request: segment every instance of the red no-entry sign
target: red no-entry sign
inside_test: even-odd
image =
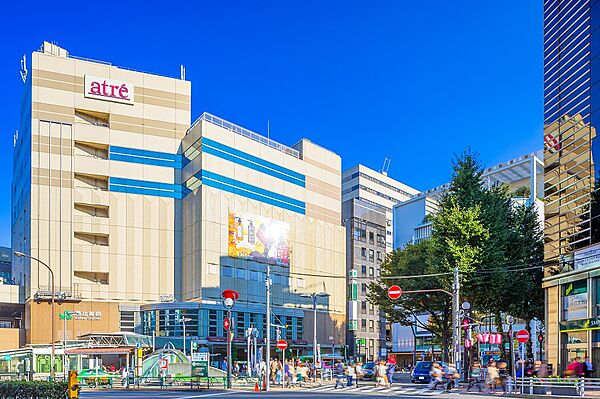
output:
[[[229,331],[231,326],[231,323],[228,317],[224,317],[223,322],[223,326],[226,331]]]
[[[388,297],[393,300],[399,299],[400,298],[402,294],[402,290],[399,286],[395,285],[392,285],[388,290]]]
[[[530,337],[530,335],[528,331],[523,329],[517,332],[516,337],[517,341],[521,343],[524,343],[528,341]]]
[[[283,351],[284,350],[287,348],[288,344],[286,340],[280,339],[282,340],[277,341],[277,343],[276,345],[278,349]]]

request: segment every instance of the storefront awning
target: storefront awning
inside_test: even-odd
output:
[[[64,352],[68,355],[80,354],[93,355],[122,355],[131,353],[135,348],[131,347],[103,347],[101,348],[82,348],[68,349]]]

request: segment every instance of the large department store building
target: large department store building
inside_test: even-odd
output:
[[[313,302],[300,294],[326,291],[330,295],[318,301],[319,342],[326,344],[332,334],[344,343],[346,313],[345,230],[341,223],[341,157],[305,139],[288,147],[206,112],[191,125],[191,85],[189,81],[138,72],[71,56],[57,45],[46,43],[32,54],[22,102],[21,125],[15,141],[12,193],[12,248],[43,261],[53,270],[59,299],[56,312],[77,311],[77,315],[65,325],[57,322],[57,336],[73,339],[86,334],[122,331],[144,333],[180,345],[185,321],[187,334],[218,350],[225,343],[221,290],[234,289],[241,293],[233,314],[236,337],[243,337],[244,330],[253,324],[264,338],[267,264],[272,272],[273,323],[288,326],[282,333],[298,354],[312,352]],[[49,326],[50,312],[50,275],[44,266],[29,258],[13,257],[13,278],[24,287],[24,343],[49,343],[51,335]]]

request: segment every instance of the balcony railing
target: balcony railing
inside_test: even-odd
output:
[[[300,154],[297,150],[279,143],[252,131],[213,115],[205,112],[193,123],[189,130],[190,131],[202,120],[209,122],[240,135],[246,137],[280,151],[286,154],[300,159]]]

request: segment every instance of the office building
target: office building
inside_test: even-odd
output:
[[[349,281],[348,288],[348,333],[347,342],[349,353],[366,361],[372,361],[382,356],[386,356],[388,351],[389,329],[384,316],[380,314],[379,309],[367,300],[369,279],[374,279],[380,275],[380,266],[386,255],[392,248],[391,239],[393,235],[392,224],[392,207],[398,202],[407,200],[418,193],[418,191],[391,178],[386,174],[375,171],[363,165],[357,165],[342,173],[342,216],[348,229],[346,239],[346,265]]]
[[[267,265],[271,266],[274,322],[288,327],[282,332],[293,348],[306,354],[312,340],[312,303],[300,294],[325,291],[330,295],[318,302],[319,342],[326,344],[330,335],[338,342],[345,342],[345,232],[341,222],[341,157],[305,139],[288,147],[206,112],[191,125],[191,81],[123,69],[107,63],[75,57],[54,44],[46,43],[29,58],[22,106],[21,125],[15,139],[12,197],[12,249],[34,257],[13,257],[13,278],[23,287],[26,343],[49,343],[51,334],[48,323],[50,316],[51,278],[43,262],[54,272],[57,312],[76,311],[71,321],[57,325],[57,336],[73,339],[85,335],[120,331],[144,333],[182,345],[183,324],[187,322],[186,336],[209,344],[215,352],[224,348],[222,289],[236,289],[241,295],[233,310],[236,339],[253,323],[258,329],[265,321],[265,274]]]
[[[549,0],[544,3],[544,129],[545,197],[545,274],[544,285],[546,296],[546,350],[548,363],[553,365],[555,374],[561,374],[574,358],[590,356],[595,368],[600,367],[600,278],[600,232],[599,224],[600,208],[597,203],[598,175],[595,157],[600,147],[596,131],[600,118],[597,106],[600,102],[598,75],[600,71],[599,45],[600,4],[592,0],[575,1]]]

